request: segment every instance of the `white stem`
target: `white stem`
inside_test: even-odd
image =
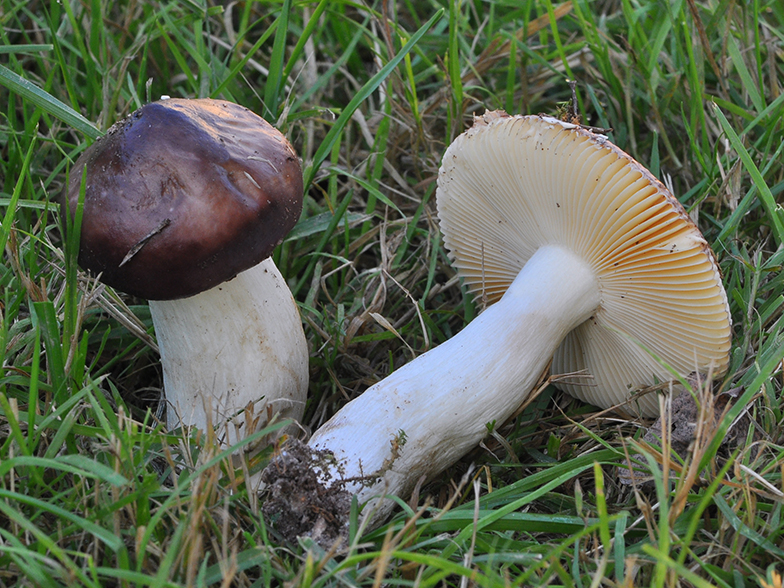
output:
[[[231,445],[266,424],[269,406],[272,414],[299,419],[303,415],[308,385],[308,350],[297,306],[282,276],[272,260],[269,258],[231,280],[193,297],[169,301],[149,301],[162,360],[169,429],[185,424],[205,430],[209,425],[216,427],[220,440]],[[253,414],[261,419],[256,423],[247,423],[244,408],[253,404]]]
[[[500,301],[489,307],[456,336],[401,368],[348,404],[314,434],[309,443],[313,448],[332,451],[338,464],[334,471],[321,473],[327,484],[331,478],[379,477],[370,481],[354,481],[346,487],[362,501],[383,493],[403,496],[410,491],[421,476],[431,478],[459,459],[488,433],[487,424],[504,422],[523,402],[561,341],[570,330],[589,318],[599,305],[599,288],[593,272],[585,262],[564,248],[546,245],[533,255]],[[387,500],[379,514],[386,512],[393,504]]]

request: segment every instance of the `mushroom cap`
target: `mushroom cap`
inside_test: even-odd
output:
[[[666,365],[682,376],[695,371],[720,375],[728,368],[731,333],[730,313],[718,266],[708,244],[676,198],[650,172],[600,134],[545,116],[511,116],[496,110],[476,119],[474,126],[456,139],[446,152],[438,178],[437,205],[444,239],[451,259],[470,292],[490,304],[500,298],[534,252],[544,244],[567,246],[594,270],[600,290],[600,305],[591,317],[568,334],[556,350],[551,370],[556,374],[585,373],[556,385],[570,394],[605,409],[625,401],[637,389],[674,379]],[[641,398],[636,408],[646,415],[658,414],[658,400],[650,395]]]
[[[79,260],[80,266],[100,275],[103,282],[127,293],[149,299],[174,299],[194,295],[228,280],[268,257],[297,221],[302,209],[303,185],[301,167],[294,149],[282,134],[247,108],[226,101],[207,99],[167,99],[144,106],[114,126],[79,157],[71,172],[65,198],[73,215],[77,207],[83,166],[87,169]]]

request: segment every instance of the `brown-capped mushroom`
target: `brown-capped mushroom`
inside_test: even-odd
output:
[[[162,360],[169,428],[185,424],[204,429],[211,423],[229,444],[253,432],[245,427],[244,409],[251,404],[261,426],[266,422],[267,408],[286,417],[301,418],[308,384],[308,352],[298,310],[284,279],[269,256],[299,218],[302,206],[303,182],[299,158],[283,135],[248,109],[222,100],[167,99],[145,105],[112,128],[81,155],[72,170],[65,197],[71,214],[77,207],[83,168],[87,167],[79,263],[118,290],[149,300]]]

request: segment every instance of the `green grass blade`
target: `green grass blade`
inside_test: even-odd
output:
[[[289,31],[289,18],[291,10],[291,0],[284,0],[277,20],[277,24],[268,74],[265,85],[264,103],[269,119],[274,124],[279,114],[280,93],[285,81],[283,73],[285,67],[284,62],[284,54],[286,38]]]
[[[268,39],[271,34],[275,31],[278,25],[277,19],[259,38],[249,50],[245,53],[244,57],[235,64],[224,78],[220,85],[209,94],[214,98],[220,96],[226,89],[248,62]]]
[[[760,94],[759,90],[746,66],[736,41],[733,34],[726,35],[728,53],[733,64],[741,79],[743,88],[748,94],[758,114],[766,108],[764,102]]]
[[[80,114],[47,92],[4,66],[0,64],[0,84],[6,87],[26,100],[93,140],[104,134],[88,120]]]
[[[16,45],[6,45],[0,46],[0,54],[32,53],[39,52],[47,52],[53,50],[53,45],[49,44],[20,44]]]
[[[90,478],[118,487],[128,485],[128,479],[96,460],[80,454],[62,455],[55,458],[48,458],[33,456],[22,456],[5,460],[0,465],[0,475],[6,475],[11,469],[28,467],[35,468],[47,468],[51,470],[67,472],[76,476]]]
[[[693,584],[697,588],[715,588],[715,586],[683,565],[671,559],[667,554],[657,550],[655,547],[649,544],[645,544],[642,549],[646,554],[654,558],[657,564],[668,570],[676,572],[677,576],[686,580]]]
[[[17,179],[12,196],[8,202],[7,208],[3,219],[2,228],[0,235],[0,251],[5,251],[5,247],[16,215],[17,207],[21,194],[23,186],[27,176],[37,140],[37,126],[36,131],[32,137],[25,156],[22,168],[22,172]]]
[[[447,132],[451,133],[452,129],[457,129],[457,132],[461,132],[462,128],[461,121],[458,120],[462,113],[463,99],[463,87],[460,63],[459,40],[460,10],[461,4],[460,0],[450,0],[449,5],[449,45],[447,57],[447,66],[451,91],[452,104],[449,112],[450,116],[450,120],[448,121]],[[451,136],[446,138],[451,139]]]
[[[761,173],[753,161],[749,153],[725,116],[717,105],[713,103],[713,110],[722,128],[734,149],[738,154],[743,164],[759,194],[763,206],[766,212],[777,245],[784,243],[784,210],[775,200]]]
[[[295,46],[292,51],[283,73],[283,78],[284,82],[288,80],[294,67],[305,49],[305,44],[312,36],[314,31],[319,27],[319,23],[323,13],[329,5],[330,0],[321,0],[312,14],[307,24],[299,37]]]
[[[58,402],[62,400],[58,394],[68,388],[65,376],[65,361],[60,330],[60,324],[57,318],[55,307],[51,301],[33,302],[33,311],[34,323],[41,333],[42,339],[45,344],[47,362],[55,393],[55,398]]]
[[[554,489],[581,472],[593,468],[593,462],[584,466],[583,470],[573,470],[547,483],[533,491],[519,498],[513,500],[504,506],[493,511],[479,520],[476,525],[477,530],[481,530],[487,527],[511,513],[518,510]],[[473,526],[466,527],[455,537],[453,541],[443,552],[444,557],[448,557],[458,549],[471,535],[474,531]]]
[[[758,532],[751,528],[742,521],[722,496],[718,494],[714,496],[714,503],[727,521],[730,523],[734,530],[754,543],[765,552],[775,555],[780,558],[784,558],[784,551]]]
[[[321,164],[329,154],[338,137],[359,105],[367,99],[400,63],[403,59],[416,45],[424,35],[442,16],[444,10],[438,10],[409,40],[394,57],[383,67],[360,89],[343,110],[335,123],[323,140],[313,157],[313,161],[305,173],[305,191],[307,192]]]
[[[107,546],[115,551],[122,546],[122,540],[111,533],[68,511],[50,503],[21,494],[0,489],[0,497],[7,499],[0,501],[0,511],[7,519],[22,528],[40,544],[40,548],[48,550],[74,577],[75,581],[80,581],[85,585],[89,585],[87,577],[66,551],[58,546],[56,538],[48,535],[31,520],[13,506],[18,503],[34,506],[41,511],[69,521],[100,539]]]
[[[552,0],[547,0],[545,3],[551,30],[556,47],[556,52],[558,55],[564,68],[564,71],[568,79],[574,79],[574,75],[568,61],[568,57],[565,51],[561,38]]]

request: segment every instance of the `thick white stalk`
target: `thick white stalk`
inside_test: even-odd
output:
[[[477,444],[487,433],[487,423],[505,421],[523,402],[561,341],[568,332],[591,316],[600,303],[598,285],[592,269],[574,254],[561,247],[545,246],[533,255],[500,301],[489,307],[456,336],[397,370],[347,405],[313,435],[309,443],[311,447],[332,452],[338,464],[331,472],[323,472],[325,483],[330,484],[337,478],[366,478],[348,483],[346,489],[363,501],[381,493],[405,496],[423,475],[431,478],[449,466]],[[394,503],[379,504],[377,516],[382,516]]]
[[[149,301],[162,360],[169,429],[185,424],[204,429],[210,425],[216,428],[222,442],[232,444],[250,434],[267,422],[268,408],[284,417],[300,419],[304,411],[308,382],[308,351],[297,306],[282,276],[272,260],[268,258],[256,266],[241,273],[231,280],[193,297],[169,301]],[[255,427],[248,427],[243,410],[251,403],[255,416],[261,417]]]

